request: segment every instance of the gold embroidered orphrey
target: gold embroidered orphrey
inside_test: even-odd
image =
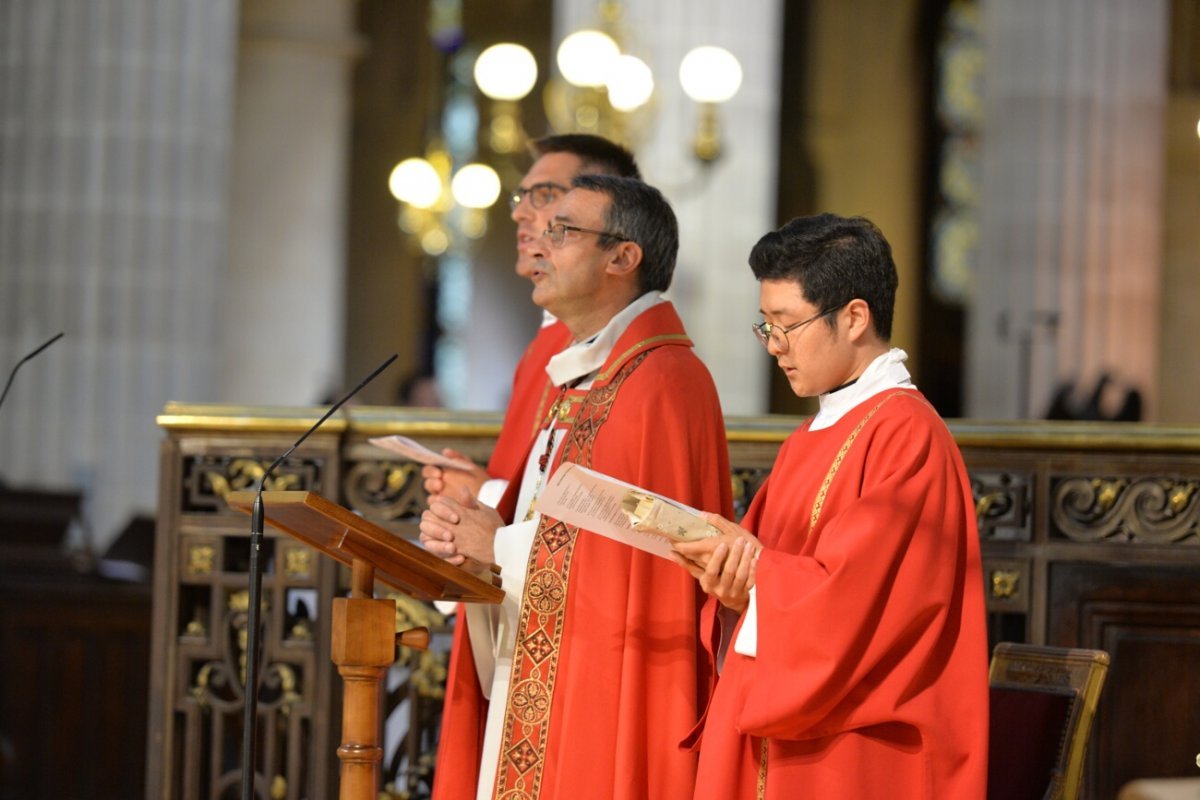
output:
[[[855,440],[873,416],[886,402],[894,397],[905,395],[908,393],[897,391],[886,396],[865,415],[847,437],[835,457],[821,485],[815,498],[810,520],[810,532],[814,530],[819,519],[827,493],[839,469]],[[769,740],[765,737],[760,740],[760,759],[756,791],[756,800],[765,800],[768,762]]]
[[[545,751],[567,605],[570,569],[578,529],[543,515],[531,552],[527,569],[528,577],[518,623],[510,687],[507,700],[494,796],[506,800],[528,800],[539,796],[545,763]],[[621,367],[610,383],[590,390],[581,401],[564,442],[559,463],[568,461],[591,467],[593,442],[610,412],[620,386],[651,351],[647,350]],[[552,414],[559,421],[564,415]]]

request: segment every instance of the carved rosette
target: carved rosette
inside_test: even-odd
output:
[[[421,479],[420,465],[412,462],[372,461],[359,461],[348,466],[343,481],[343,491],[347,504],[369,519],[386,521],[418,518],[427,503]]]
[[[1199,542],[1200,503],[1197,499],[1198,481],[1173,478],[1104,477],[1100,478],[1068,478],[1051,481],[1053,536],[1079,542],[1121,542],[1158,545]]]
[[[983,541],[1027,541],[1031,540],[1030,519],[1032,484],[1029,475],[1004,472],[971,472],[970,479],[980,537]]]

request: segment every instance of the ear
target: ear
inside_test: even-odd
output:
[[[632,275],[642,262],[643,252],[639,244],[632,242],[618,242],[608,253],[609,257],[606,267],[606,273],[618,276],[627,276]]]
[[[875,332],[873,320],[869,305],[863,299],[857,298],[850,301],[843,311],[848,322],[847,337],[854,342],[860,342]]]

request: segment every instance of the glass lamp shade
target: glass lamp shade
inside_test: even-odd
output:
[[[501,183],[498,175],[494,169],[487,165],[479,163],[473,163],[464,166],[455,174],[451,182],[451,191],[457,203],[462,206],[475,209],[483,209],[491,207],[499,197],[501,189]]]
[[[442,192],[441,180],[436,170],[430,162],[422,158],[410,158],[402,161],[393,168],[388,180],[389,190],[396,199],[418,208],[430,208],[436,203]]]
[[[537,66],[535,58],[528,49],[518,44],[502,43],[487,48],[477,58],[474,67],[474,78],[481,92],[493,100],[517,101],[529,94],[537,80]]]
[[[679,76],[684,92],[694,101],[704,103],[724,103],[733,97],[739,89],[742,79],[742,71],[739,62],[733,54],[722,48],[711,46],[702,46],[689,51],[680,62]]]
[[[645,104],[649,100],[654,88],[653,75],[648,65],[636,57],[629,55],[621,55],[614,61],[612,70],[606,83],[609,102],[617,111],[628,112],[633,111]]]
[[[617,44],[609,35],[595,30],[579,30],[564,38],[557,51],[557,63],[564,78],[573,85],[583,87],[602,87],[612,68],[613,63],[621,53]]]

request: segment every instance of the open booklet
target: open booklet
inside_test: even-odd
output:
[[[468,461],[450,458],[426,447],[415,440],[401,435],[368,438],[368,442],[383,449],[397,453],[409,459],[420,463],[455,469],[471,469],[473,465]]]
[[[706,522],[702,512],[660,495],[573,463],[565,463],[555,471],[534,503],[534,508],[541,513],[667,559],[673,542],[693,540],[719,534],[718,530]]]

